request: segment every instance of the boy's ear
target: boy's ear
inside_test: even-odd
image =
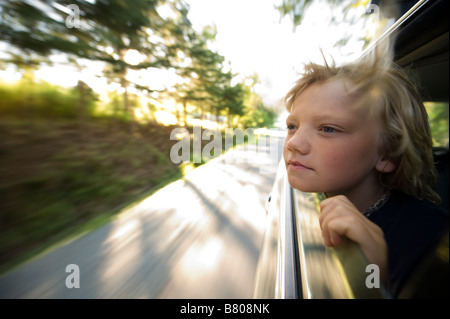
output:
[[[379,160],[377,162],[375,166],[376,170],[383,173],[389,173],[393,171],[396,167],[396,165],[392,161],[385,157],[381,156]]]

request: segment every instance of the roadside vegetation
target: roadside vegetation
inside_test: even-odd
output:
[[[257,75],[244,78],[234,72],[221,54],[211,49],[217,32],[213,26],[207,26],[202,30],[194,30],[188,18],[189,7],[183,0],[170,0],[96,1],[77,0],[63,1],[24,1],[4,0],[0,4],[0,74],[15,74],[13,81],[0,80],[0,262],[0,274],[63,241],[105,224],[127,206],[179,178],[191,167],[187,163],[174,164],[170,159],[170,148],[178,141],[169,139],[173,128],[183,127],[193,132],[193,125],[214,124],[222,131],[227,127],[271,127],[277,112],[264,104],[254,90],[259,81]],[[91,88],[82,75],[91,70],[92,65],[100,66],[95,76],[107,81],[109,88],[103,92]],[[76,84],[70,87],[48,83],[35,76],[45,68],[59,79],[73,78]],[[66,75],[64,67],[77,71]],[[162,81],[169,74],[173,82]]]
[[[122,114],[99,115],[97,111],[99,102],[94,94],[83,98],[86,107],[80,108],[80,96],[77,88],[63,88],[45,83],[36,83],[24,79],[13,85],[0,85],[0,178],[0,232],[2,239],[0,245],[0,272],[3,272],[60,242],[94,229],[110,221],[122,210],[136,201],[146,197],[165,185],[182,177],[188,163],[174,164],[170,158],[170,149],[178,141],[170,139],[171,131],[181,125],[162,125],[155,120],[133,121]],[[192,137],[193,127],[186,126],[188,130]],[[201,141],[202,147],[210,141]]]

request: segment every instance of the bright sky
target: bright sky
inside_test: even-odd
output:
[[[216,39],[216,48],[219,53],[229,60],[233,71],[238,72],[244,76],[258,73],[262,83],[258,90],[268,99],[273,100],[281,98],[280,94],[292,83],[292,76],[293,68],[292,59],[294,55],[292,41],[292,26],[288,18],[281,23],[279,13],[275,10],[273,1],[249,0],[188,0],[190,7],[190,19],[197,28],[207,25],[216,25],[218,32]]]
[[[302,24],[294,31],[289,17],[281,18],[274,5],[283,0],[187,0],[190,6],[189,18],[196,29],[200,29],[206,25],[215,25],[218,32],[214,49],[231,62],[232,71],[239,73],[241,77],[250,76],[257,73],[261,83],[256,89],[267,104],[278,104],[297,78],[303,64],[309,60],[322,61],[320,51],[321,47],[327,56],[331,55],[339,62],[339,55],[346,52],[338,52],[331,46],[347,32],[354,33],[358,30],[362,30],[361,26],[352,26],[349,32],[349,26],[344,23],[330,27],[325,22],[330,21],[331,15],[338,18],[343,16],[341,10],[331,8],[322,0],[317,0],[309,10]],[[106,79],[102,76],[102,65],[87,61],[86,66],[80,74],[73,66],[61,67],[57,70],[49,67],[43,67],[36,73],[36,77],[45,79],[51,83],[67,86],[75,86],[79,78],[98,91],[106,86]],[[151,78],[157,82],[149,84],[154,88],[158,89],[162,80],[171,78],[170,73],[154,69],[150,75],[134,74],[130,71],[130,76],[146,85]],[[349,45],[345,49],[357,56],[361,53],[357,47]],[[14,79],[12,73],[0,72],[0,77],[7,77]],[[0,47],[0,53],[5,49]]]
[[[308,10],[308,14],[301,25],[294,32],[290,17],[280,18],[280,14],[275,8],[275,4],[281,3],[281,0],[186,0],[190,5],[190,13],[189,17],[195,27],[200,28],[206,25],[216,25],[218,32],[216,39],[216,49],[231,62],[232,70],[245,76],[257,73],[261,81],[258,91],[268,104],[275,104],[280,101],[298,77],[298,73],[302,68],[303,63],[313,60],[322,62],[320,50],[322,48],[326,54],[332,54],[336,61],[340,60],[339,56],[349,52],[338,52],[331,46],[339,40],[345,32],[349,32],[347,24],[330,27],[326,24],[332,16],[342,16],[342,12],[332,8],[323,1],[318,1]],[[358,56],[361,52],[353,46],[346,49]],[[351,32],[359,29],[356,25]]]

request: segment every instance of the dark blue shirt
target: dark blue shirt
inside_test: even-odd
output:
[[[425,200],[420,200],[393,190],[391,197],[381,208],[370,215],[369,219],[378,225],[383,230],[388,249],[388,282],[387,289],[391,297],[397,297],[405,282],[425,255],[433,248],[449,228],[448,211],[437,205]]]

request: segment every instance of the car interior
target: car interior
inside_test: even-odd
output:
[[[401,66],[412,70],[419,82],[424,101],[447,103],[447,135],[448,137],[449,65],[449,23],[448,19],[449,1],[418,1],[419,8],[410,18],[406,20],[398,30],[395,47],[395,62]],[[437,243],[434,250],[424,259],[400,294],[398,298],[449,298],[448,284],[449,280],[449,261],[448,257],[449,245],[449,232]],[[448,211],[449,207],[449,146],[447,141],[447,145],[434,146],[434,155],[438,178],[435,189],[442,199],[441,205]]]

